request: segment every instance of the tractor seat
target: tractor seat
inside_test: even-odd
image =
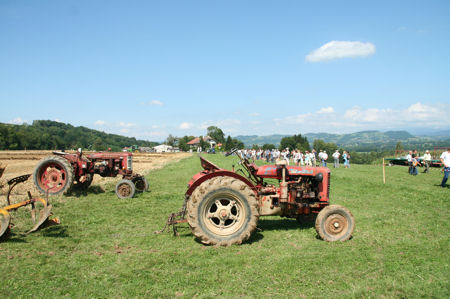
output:
[[[276,166],[286,166],[288,165],[287,161],[283,159],[284,160],[280,160],[276,161]]]

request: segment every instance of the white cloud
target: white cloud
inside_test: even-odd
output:
[[[249,113],[249,116],[253,117],[257,117],[260,116],[260,113],[255,112],[253,113]]]
[[[306,114],[301,114],[292,116],[288,116],[282,119],[275,119],[273,120],[277,126],[289,125],[296,124],[302,124],[306,122],[313,114],[311,113],[304,113]]]
[[[328,107],[324,107],[317,111],[318,114],[327,114],[332,113],[334,112],[334,108],[330,106]]]
[[[134,127],[137,125],[133,123],[130,123],[120,122],[119,125],[121,127],[127,128]]]
[[[98,126],[102,126],[106,124],[106,122],[102,120],[97,120],[94,124]]]
[[[158,100],[153,100],[149,103],[152,105],[157,105],[162,106],[163,104],[164,103]]]
[[[436,104],[425,104],[418,102],[405,107],[393,109],[388,107],[376,108],[372,107],[364,108],[357,106],[348,109],[342,112],[322,113],[324,111],[330,112],[332,109],[321,109],[313,113],[307,113],[296,115],[287,116],[283,118],[273,120],[276,129],[273,133],[288,132],[299,132],[303,133],[314,132],[345,133],[366,130],[406,130],[416,128],[444,129],[450,127],[450,120],[446,115],[446,111],[450,111],[450,104],[434,103]]]
[[[27,120],[23,120],[21,117],[17,117],[17,118],[10,120],[6,123],[10,124],[14,124],[19,125],[24,123],[28,123],[28,121]]]
[[[338,59],[352,57],[363,57],[375,54],[376,49],[375,45],[369,42],[351,41],[332,41],[325,44],[324,45],[308,54],[305,59],[309,62],[317,62]]]
[[[184,122],[180,124],[179,129],[186,130],[192,128],[193,124],[186,122]]]
[[[152,101],[141,102],[141,105],[156,106],[162,106],[165,104],[161,101],[157,100],[150,100]]]
[[[386,122],[386,123],[390,122],[390,118],[392,117],[393,109],[383,109],[373,108],[363,109],[359,107],[354,107],[347,110],[344,115],[344,118],[350,121],[359,122],[373,123],[378,122]]]

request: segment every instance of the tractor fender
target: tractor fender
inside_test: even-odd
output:
[[[254,191],[257,197],[259,195],[258,194],[256,186],[250,181],[246,178],[234,172],[222,169],[217,171],[211,172],[201,172],[194,175],[188,185],[188,189],[185,194],[187,196],[191,196],[194,190],[200,185],[207,180],[215,177],[222,176],[226,176],[235,178],[242,181],[243,182],[247,185]]]

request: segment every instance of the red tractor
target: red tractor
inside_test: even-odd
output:
[[[98,174],[103,177],[115,177],[122,174],[122,179],[117,183],[115,191],[118,198],[129,198],[133,197],[136,191],[143,192],[148,190],[148,183],[143,175],[133,174],[132,165],[132,153],[126,152],[101,152],[84,156],[80,148],[76,154],[71,154],[63,152],[53,152],[54,155],[46,157],[39,162],[33,173],[34,184],[39,191],[51,195],[57,195],[66,193],[74,188],[83,189],[87,189],[92,182],[94,174]]]
[[[204,244],[219,245],[227,246],[233,244],[240,244],[249,239],[256,227],[260,216],[278,215],[283,217],[296,218],[301,222],[315,217],[315,227],[318,234],[324,241],[345,241],[351,238],[355,225],[354,219],[350,211],[344,207],[337,205],[330,205],[329,201],[330,181],[330,169],[323,167],[309,167],[287,166],[286,161],[281,161],[274,165],[256,166],[238,154],[243,169],[232,171],[222,169],[200,156],[201,164],[204,170],[193,176],[188,185],[188,189],[185,195],[185,203],[181,211],[177,214],[172,214],[167,223],[173,225],[187,221],[194,235]],[[266,179],[278,180],[278,186],[265,182]],[[181,216],[182,220],[175,220],[175,216]],[[229,154],[237,151],[233,150]]]

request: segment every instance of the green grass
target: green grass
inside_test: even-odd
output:
[[[0,290],[1,297],[155,297],[166,298],[181,297],[192,298],[230,297],[333,298],[366,297],[430,297],[443,298],[449,296],[449,188],[437,187],[443,177],[437,168],[416,177],[408,176],[406,167],[390,167],[386,169],[387,183],[383,186],[381,166],[352,165],[351,169],[332,169],[331,203],[343,205],[350,209],[357,221],[352,240],[341,243],[328,243],[318,239],[314,227],[300,227],[295,220],[276,217],[260,218],[259,229],[244,245],[222,248],[204,246],[195,240],[189,229],[182,229],[178,238],[169,233],[152,234],[166,223],[168,214],[179,210],[189,178],[201,169],[196,156],[151,172],[148,176],[151,191],[128,200],[119,200],[113,192],[114,185],[105,187],[105,192],[93,185],[87,194],[52,199],[54,214],[61,219],[61,225],[47,228],[26,236],[22,234],[31,226],[25,208],[16,212],[12,237],[0,244],[0,256],[2,275]],[[212,162],[229,169],[238,158],[208,155]]]

